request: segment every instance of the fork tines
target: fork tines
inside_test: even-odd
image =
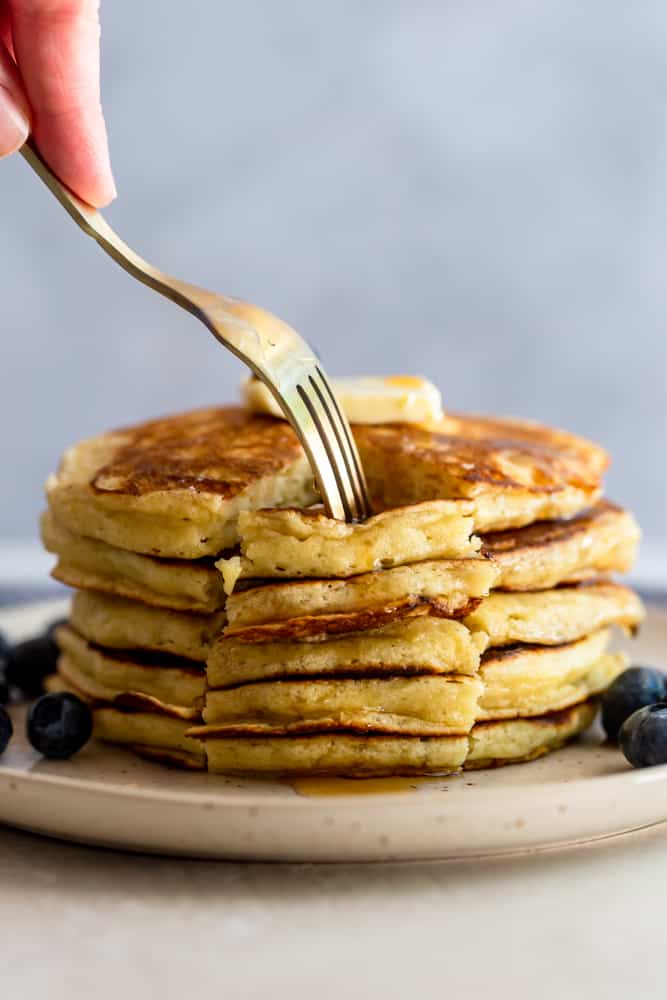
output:
[[[302,441],[313,466],[325,506],[329,515],[347,521],[363,521],[372,513],[365,478],[357,449],[347,420],[341,411],[327,378],[318,366],[314,366],[313,370],[295,387],[311,421],[299,420]]]

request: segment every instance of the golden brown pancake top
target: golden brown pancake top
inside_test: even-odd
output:
[[[473,496],[479,487],[492,486],[505,490],[527,489],[533,492],[553,492],[570,485],[587,489],[597,485],[609,459],[601,448],[574,435],[519,420],[449,414],[435,430],[413,425],[356,425],[354,431],[373,490],[374,482],[392,480],[392,503],[398,503],[403,490],[405,502],[445,496]],[[276,474],[297,460],[303,453],[295,434],[286,422],[267,416],[250,414],[241,407],[228,406],[203,409],[153,420],[114,433],[118,440],[113,458],[97,471],[90,484],[94,491],[138,496],[156,491],[189,489],[232,497],[261,477]]]
[[[390,504],[404,502],[441,496],[456,497],[471,497],[481,490],[494,487],[502,491],[527,490],[532,493],[552,493],[569,486],[589,490],[597,487],[608,464],[608,456],[600,447],[572,434],[520,420],[449,414],[436,428],[413,425],[380,425],[356,426],[354,431],[372,493]]]
[[[302,451],[295,434],[286,422],[274,418],[251,414],[239,407],[218,407],[199,410],[149,421],[114,433],[120,439],[111,461],[98,470],[90,484],[95,492],[127,494],[137,496],[159,491],[190,489],[194,491],[219,494],[225,498],[233,497],[262,477],[277,474],[300,458]]]

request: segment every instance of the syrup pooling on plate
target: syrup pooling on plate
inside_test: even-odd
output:
[[[430,779],[411,778],[398,776],[382,778],[350,779],[335,777],[307,777],[290,779],[288,783],[297,794],[310,798],[327,796],[332,797],[373,795],[412,792],[417,791],[418,785]]]

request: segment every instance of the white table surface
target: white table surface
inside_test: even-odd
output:
[[[657,828],[618,840],[552,854],[470,862],[336,867],[194,862],[124,855],[51,842],[0,829],[0,978],[5,996],[54,1000],[199,996],[216,987],[220,997],[239,998],[478,998],[536,998],[540,1000],[656,998],[664,996],[665,878],[667,871],[667,829]]]
[[[0,982],[4,995],[26,1000],[91,1000],[182,997],[217,988],[222,998],[389,998],[421,997],[561,1000],[582,997],[590,1000],[664,997],[665,902],[667,882],[667,825],[592,846],[497,860],[411,864],[326,866],[219,863],[128,855],[63,844],[0,827]],[[653,572],[643,576],[657,586],[661,561],[655,553]]]

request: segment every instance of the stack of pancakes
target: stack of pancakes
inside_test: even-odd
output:
[[[590,442],[533,424],[450,415],[431,427],[398,424],[354,427],[377,515],[363,524],[349,525],[326,518],[315,504],[312,476],[296,439],[286,423],[236,408],[219,408],[172,417],[84,442],[69,451],[47,489],[49,508],[43,519],[43,541],[58,558],[54,576],[77,588],[69,624],[57,633],[62,652],[52,687],[73,689],[93,704],[97,735],[162,760],[219,772],[381,774],[438,772],[530,759],[564,743],[592,721],[597,697],[624,666],[622,656],[608,652],[610,625],[634,628],[643,614],[634,592],[608,578],[630,568],[639,534],[632,516],[600,498],[607,455]]]

